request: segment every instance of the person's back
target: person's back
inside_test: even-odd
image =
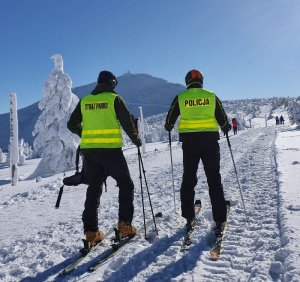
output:
[[[236,119],[234,117],[232,120],[232,127],[237,128],[238,127],[238,123]]]
[[[221,102],[216,95],[212,92],[202,88],[203,82],[203,75],[197,70],[192,70],[187,73],[185,80],[187,89],[175,97],[171,105],[166,119],[165,128],[168,132],[172,130],[177,119],[180,114],[180,120],[178,126],[179,135],[182,142],[183,156],[183,178],[180,192],[181,196],[181,205],[182,215],[187,221],[187,229],[191,225],[195,217],[194,208],[195,187],[197,183],[197,171],[200,158],[202,161],[207,178],[214,219],[217,225],[226,221],[226,207],[221,180],[220,171],[219,173],[220,166],[219,127],[227,134],[231,127],[229,123]]]
[[[282,115],[280,117],[280,124],[284,124],[284,119]]]
[[[232,126],[234,133],[234,135],[237,134],[238,124],[237,120],[234,118],[232,120]]]
[[[199,87],[195,84],[183,92],[178,95],[178,99],[180,115],[180,119],[178,129],[180,135],[180,139],[185,146],[196,148],[201,144],[202,147],[207,145],[219,139],[219,129],[217,121],[215,117],[216,98],[213,92],[204,89]],[[220,114],[220,119],[224,118],[221,112]],[[186,105],[184,104],[189,103]]]
[[[117,181],[119,188],[119,219],[118,228],[122,236],[135,235],[136,229],[131,224],[134,210],[133,201],[133,194],[134,186],[130,176],[127,164],[122,151],[122,135],[121,126],[136,146],[140,146],[141,142],[132,120],[129,112],[122,98],[114,91],[117,81],[114,75],[106,70],[99,73],[98,84],[92,92],[82,98],[73,112],[68,123],[69,130],[81,137],[80,149],[83,155],[84,163],[84,170],[89,184],[86,195],[85,208],[83,212],[82,217],[86,239],[92,246],[103,239],[103,234],[98,228],[98,212],[104,179],[109,175]]]

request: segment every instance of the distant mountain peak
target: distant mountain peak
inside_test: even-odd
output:
[[[117,77],[118,79],[129,78],[133,78],[137,79],[142,78],[147,78],[153,80],[159,81],[162,82],[162,81],[168,83],[172,83],[162,78],[157,77],[146,73],[135,73],[128,71],[122,75]]]
[[[171,103],[175,96],[186,89],[185,85],[168,82],[167,80],[143,73],[133,73],[128,70],[125,74],[118,76],[119,83],[115,91],[124,99],[130,112],[134,115],[139,115],[139,106],[143,107],[143,113],[145,118],[167,112]],[[263,115],[267,113],[267,117],[271,117],[273,111],[280,106],[288,107],[290,98],[274,98],[268,99],[252,99],[229,101],[222,101],[226,111],[231,116],[238,116],[247,118]],[[35,123],[40,113],[37,102],[31,105],[18,111],[19,119],[19,137],[23,139],[31,145],[33,141],[32,131]],[[0,126],[8,130],[0,130],[0,149],[7,150],[9,139],[9,113],[0,115]],[[80,98],[90,93],[96,85],[96,81],[89,84],[73,88],[72,92]],[[262,105],[265,105],[268,112],[262,112]]]

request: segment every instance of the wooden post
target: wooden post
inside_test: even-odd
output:
[[[17,105],[17,97],[15,92],[14,92],[10,94],[10,150],[11,148],[10,156],[11,178],[11,185],[13,186],[17,186],[18,182],[19,175],[18,166],[19,158],[18,137],[18,126]]]

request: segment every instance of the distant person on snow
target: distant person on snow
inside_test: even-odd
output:
[[[279,120],[278,116],[275,117],[276,125],[279,125]]]
[[[166,118],[165,127],[166,131],[171,131],[179,115],[180,117],[178,128],[183,151],[183,178],[180,192],[182,216],[187,220],[187,229],[189,230],[195,223],[194,199],[195,197],[195,187],[197,183],[197,172],[200,159],[202,160],[209,188],[209,193],[212,206],[213,218],[216,224],[214,228],[216,235],[220,235],[223,231],[227,217],[227,212],[220,172],[220,149],[218,141],[220,139],[219,132],[219,125],[224,133],[227,135],[231,128],[221,102],[213,92],[203,89],[203,74],[198,70],[191,70],[186,74],[185,81],[187,89],[175,97],[171,105]]]
[[[280,124],[284,124],[284,119],[282,115],[280,117]]]
[[[117,181],[119,189],[119,218],[118,227],[121,237],[136,234],[136,229],[132,224],[134,209],[133,201],[134,197],[134,185],[129,172],[127,164],[122,151],[122,137],[121,126],[136,146],[141,146],[141,141],[133,123],[129,112],[122,98],[114,91],[117,81],[116,77],[109,71],[100,71],[98,78],[98,84],[94,90],[89,94],[81,99],[73,112],[67,125],[69,130],[81,137],[80,149],[83,155],[84,167],[84,171],[89,184],[86,194],[85,207],[82,216],[85,237],[92,247],[104,238],[104,234],[98,228],[98,212],[104,179],[109,175]]]
[[[237,134],[238,128],[239,123],[237,122],[236,118],[233,118],[232,121],[232,126],[234,134],[235,136]]]

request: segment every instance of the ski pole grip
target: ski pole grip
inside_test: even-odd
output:
[[[141,148],[137,147],[138,153],[138,158],[140,161],[140,156],[141,154],[140,149]]]
[[[64,185],[62,185],[59,191],[58,197],[56,203],[55,208],[57,208],[58,209],[60,205],[61,197],[62,197],[63,189]]]

